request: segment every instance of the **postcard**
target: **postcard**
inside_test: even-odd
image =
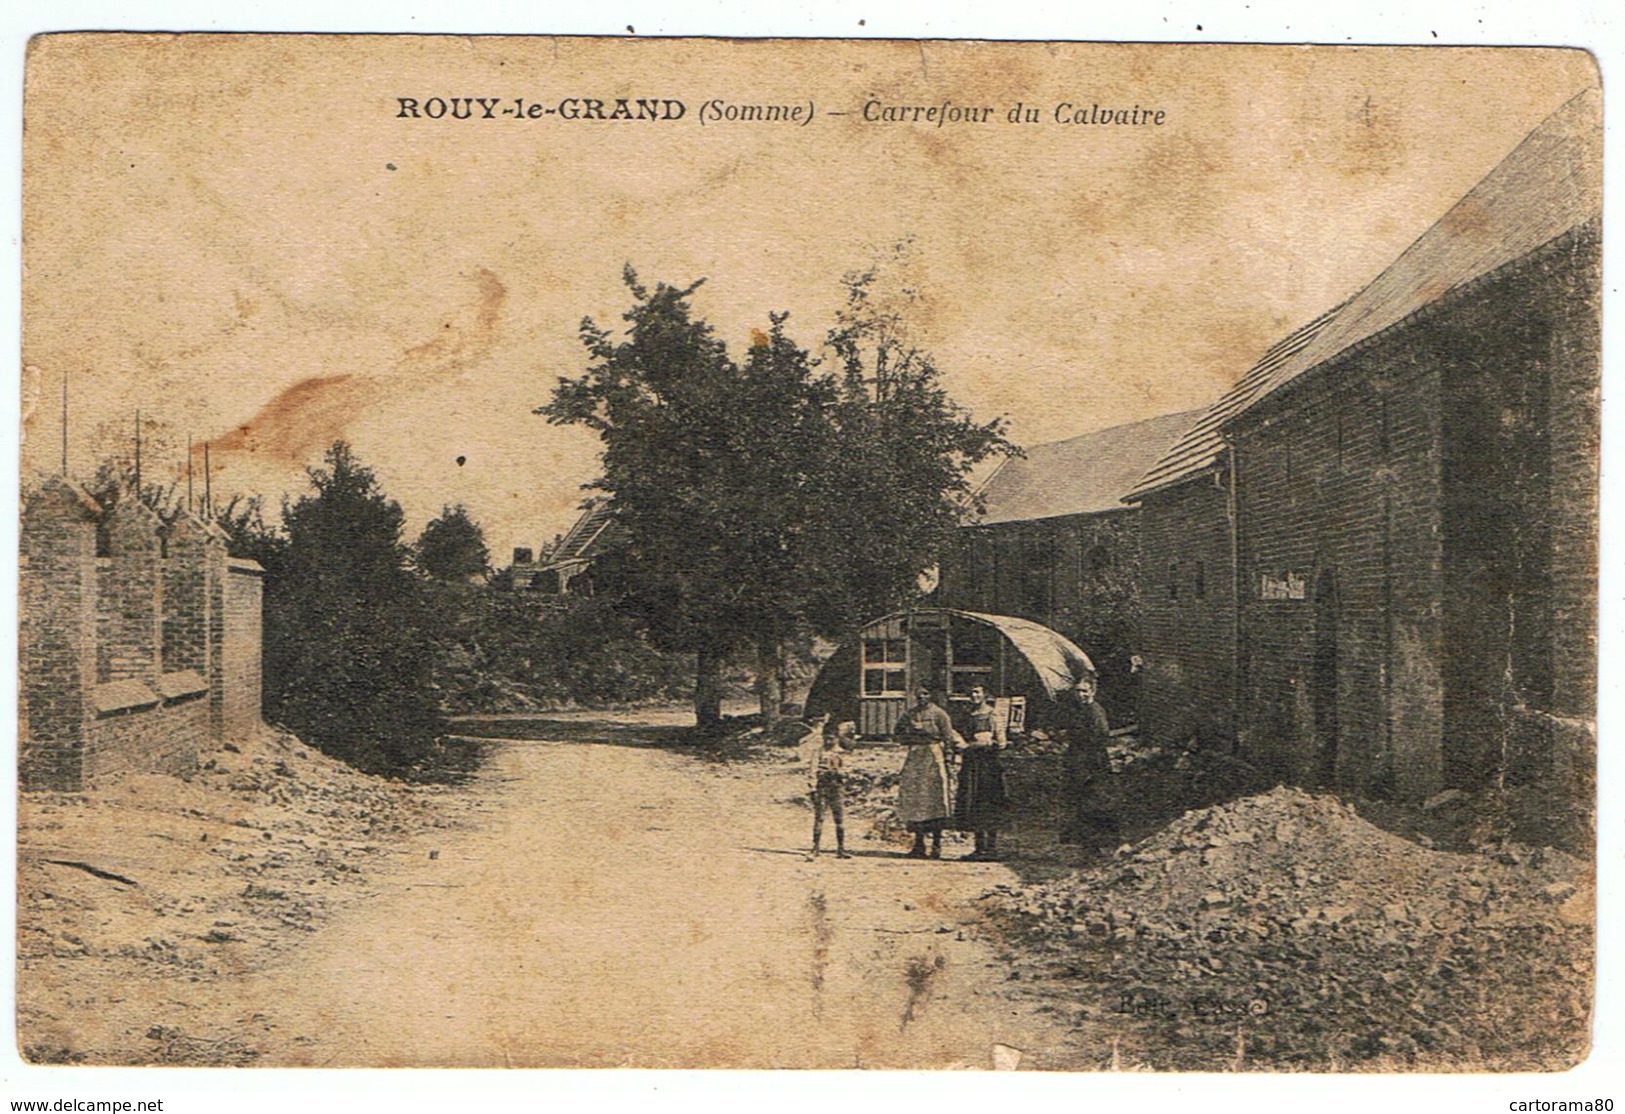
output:
[[[16,1026],[25,1062],[71,1065],[836,1069],[1384,1073],[1565,1071],[1589,1055],[1594,998],[1602,112],[1597,62],[1582,49],[368,35],[57,33],[31,42],[25,81]]]

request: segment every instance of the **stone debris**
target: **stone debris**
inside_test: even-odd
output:
[[[478,806],[472,796],[447,786],[406,784],[363,774],[281,732],[269,730],[214,751],[188,778],[133,774],[95,794],[31,793],[20,798],[18,824],[18,1020],[26,1055],[38,1062],[226,1064],[252,1058],[236,1038],[207,1039],[174,1031],[148,1032],[139,1008],[101,1013],[88,1047],[59,1035],[87,1028],[83,1017],[61,1008],[82,980],[213,979],[253,970],[302,942],[340,906],[373,893],[372,878],[415,832],[463,825]]]
[[[1091,1021],[1139,1030],[1146,1048],[1180,1048],[1180,1062],[1161,1065],[1189,1070],[1233,1067],[1240,1041],[1248,1066],[1293,1070],[1558,1070],[1578,1062],[1589,1045],[1594,893],[1591,865],[1557,850],[1504,845],[1486,854],[1431,850],[1378,828],[1333,797],[1283,788],[1191,812],[1099,864],[1040,884],[996,887],[985,896],[1018,938],[1038,949],[1040,976],[1068,982],[1080,1002],[1092,1002]]]

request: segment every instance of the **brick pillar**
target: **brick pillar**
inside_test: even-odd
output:
[[[104,601],[109,609],[105,631],[105,674],[108,681],[136,680],[155,688],[161,672],[163,597],[160,521],[156,513],[128,495],[108,514],[105,524],[109,559],[105,567]]]
[[[225,730],[229,739],[250,736],[262,722],[262,581],[265,570],[254,561],[227,557],[224,627]]]
[[[207,679],[212,648],[208,636],[208,597],[209,547],[216,543],[209,527],[191,515],[183,515],[170,525],[165,575],[162,668],[165,673],[191,669]]]
[[[20,653],[22,732],[19,759],[20,786],[25,790],[81,790],[89,692],[96,680],[96,523],[102,509],[80,487],[60,477],[52,477],[25,497],[21,534]]]
[[[204,675],[208,683],[209,735],[216,745],[227,739],[226,678],[226,647],[227,535],[215,524],[207,524],[208,539],[204,549],[204,584],[207,655],[207,670]]]

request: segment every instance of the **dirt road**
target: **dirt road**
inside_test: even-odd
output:
[[[745,1067],[992,1067],[997,1044],[1024,1051],[1022,1067],[1044,1066],[1069,1035],[1010,990],[994,937],[980,925],[973,899],[1008,875],[999,864],[903,861],[892,846],[855,840],[855,858],[804,860],[808,812],[797,803],[803,776],[790,761],[727,765],[648,747],[529,741],[498,746],[484,782],[497,788],[500,806],[480,829],[456,833],[392,873],[378,894],[342,913],[279,968],[245,977],[227,992],[235,1002],[269,1012],[278,1036],[262,1052],[259,1063],[338,1065]]]
[[[732,760],[679,750],[681,716],[584,714],[546,718],[490,717],[467,730],[502,737],[471,785],[412,787],[365,777],[280,734],[217,753],[192,778],[131,777],[103,794],[31,796],[20,807],[18,1031],[27,1059],[41,1063],[501,1066],[969,1067],[1396,1070],[1561,1070],[1588,1046],[1594,898],[1590,863],[1556,850],[1506,843],[1471,852],[1441,850],[1378,828],[1337,799],[1279,787],[1168,816],[1144,810],[1136,822],[1149,832],[1105,860],[1053,843],[1058,821],[1044,753],[1017,754],[1006,764],[1016,808],[1002,837],[1015,865],[908,861],[872,830],[890,799],[900,754],[864,747],[853,754],[852,860],[803,857],[810,826],[802,772],[788,748],[731,747]],[[1138,758],[1123,780],[1123,798],[1175,807],[1225,786]]]

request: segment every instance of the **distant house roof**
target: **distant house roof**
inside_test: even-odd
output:
[[[1296,377],[1400,322],[1437,299],[1516,260],[1596,217],[1601,209],[1602,130],[1600,93],[1594,88],[1576,96],[1551,115],[1373,281],[1349,299],[1276,344],[1134,486],[1130,499],[1189,477],[1212,465],[1223,447],[1219,432],[1223,425]]]
[[[550,569],[569,564],[589,561],[602,553],[607,544],[612,542],[616,533],[613,509],[608,499],[600,498],[588,503],[582,515],[561,540],[557,548],[549,555],[542,569]]]
[[[1170,445],[1204,413],[1194,409],[1113,427],[1028,449],[1025,457],[1006,460],[985,482],[979,492],[986,504],[981,525],[1123,509],[1121,498]]]

